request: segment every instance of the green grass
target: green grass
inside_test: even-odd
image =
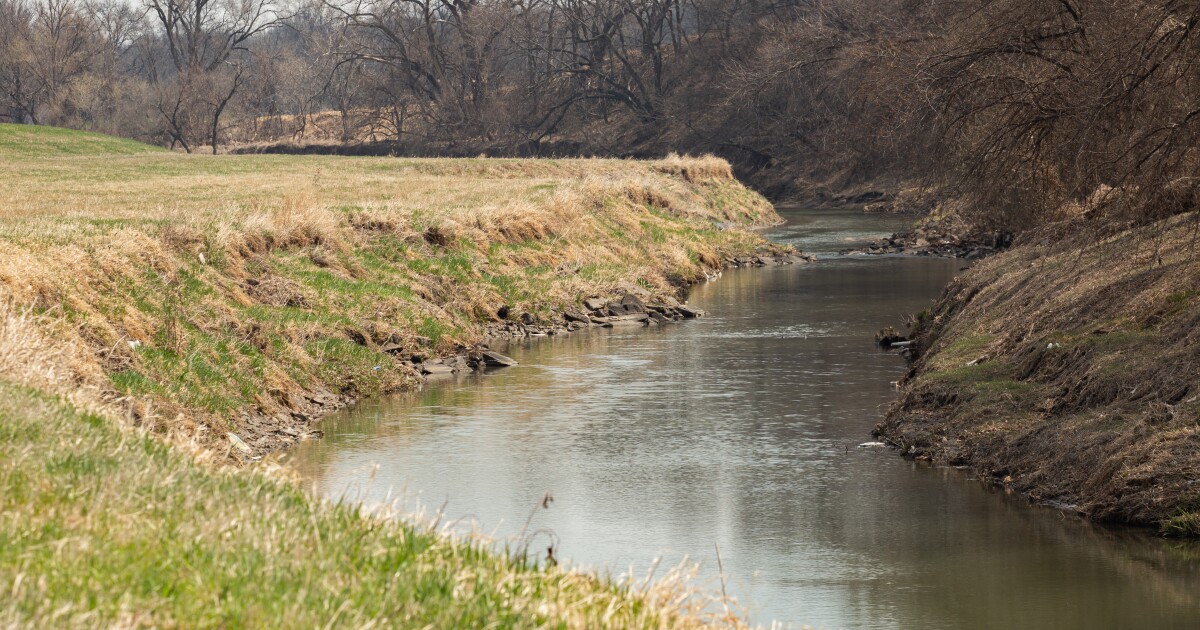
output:
[[[130,155],[142,153],[163,152],[164,149],[131,140],[106,135],[45,126],[6,124],[0,124],[0,158],[27,156],[45,157],[51,156],[112,155]]]
[[[615,608],[615,624],[656,628],[658,619],[648,599],[597,579],[564,573],[397,523],[376,520],[349,506],[317,504],[295,487],[248,471],[216,472],[153,438],[119,429],[101,415],[85,412],[47,395],[0,382],[0,593],[0,625],[38,627],[365,627],[564,627],[567,619],[554,614],[557,604],[571,605],[581,625],[599,624],[602,615]]]
[[[379,395],[396,388],[394,377],[389,370],[392,360],[388,355],[357,344],[349,340],[341,338],[324,338],[309,343],[306,350],[318,363],[317,373],[321,380],[333,386],[340,392],[353,394],[360,397],[365,396]]]
[[[1185,304],[1200,295],[1200,291],[1196,290],[1190,290],[1190,289],[1171,294],[1167,298],[1168,302],[1175,304]]]
[[[1001,363],[985,362],[974,365],[965,365],[953,368],[944,368],[920,375],[921,379],[950,386],[959,387],[965,386],[972,387],[998,381],[1009,382],[1013,371],[1012,367]]]
[[[226,627],[601,627],[696,627],[702,617],[691,601],[623,591],[606,580],[544,568],[396,523],[373,520],[351,507],[322,505],[293,486],[251,471],[218,472],[203,461],[247,463],[225,434],[237,433],[257,455],[292,442],[297,416],[349,399],[416,387],[405,353],[449,354],[480,340],[500,305],[549,319],[588,295],[618,295],[619,282],[636,282],[660,294],[673,294],[679,283],[701,277],[724,257],[754,252],[764,241],[752,232],[709,230],[710,223],[750,216],[757,225],[778,218],[767,201],[737,183],[720,160],[679,158],[650,162],[618,160],[414,160],[312,156],[199,156],[160,151],[126,140],[54,129],[0,125],[0,196],[12,209],[0,215],[0,326],[20,327],[24,337],[0,334],[0,626]],[[47,395],[7,385],[11,381],[37,384],[90,401],[119,401],[101,413],[83,412]],[[164,436],[199,447],[200,460],[159,440]],[[685,168],[712,171],[694,181],[673,172]],[[687,586],[675,584],[654,591],[673,598]],[[400,344],[396,357],[379,351],[382,344]]]
[[[733,180],[689,185],[663,175],[651,162],[595,161],[328,159],[317,156],[195,156],[153,153],[82,160],[54,158],[55,139],[76,137],[73,131],[11,127],[50,148],[34,160],[0,153],[0,167],[10,166],[13,175],[0,183],[0,199],[8,188],[21,213],[0,218],[0,242],[17,246],[7,266],[39,278],[38,288],[54,302],[36,301],[40,313],[61,315],[104,356],[136,339],[143,346],[108,375],[117,393],[149,398],[162,415],[183,414],[222,430],[245,410],[279,416],[295,410],[282,402],[314,386],[352,397],[409,385],[405,369],[386,357],[363,357],[343,346],[349,330],[365,331],[374,345],[398,342],[412,347],[414,334],[433,340],[432,353],[446,353],[482,338],[482,326],[501,306],[553,320],[585,294],[603,293],[619,281],[636,281],[655,291],[673,291],[673,283],[699,278],[720,256],[753,252],[763,241],[749,232],[710,230],[711,197],[738,198],[765,218],[773,217],[768,204]],[[665,191],[656,206],[633,202],[629,194],[654,188]],[[269,375],[277,377],[269,387],[288,394],[265,398],[254,384]],[[433,225],[447,234],[445,244],[431,244],[424,234]],[[362,193],[393,195],[384,206],[365,202]],[[272,295],[253,295],[261,281],[275,282]],[[364,171],[391,176],[374,186],[364,179]],[[583,177],[593,170],[609,177],[601,186]],[[540,194],[552,188],[561,198]]]
[[[1187,511],[1166,520],[1162,523],[1161,528],[1163,535],[1195,538],[1200,536],[1200,511]]]
[[[997,338],[993,335],[969,335],[956,339],[951,343],[943,347],[937,348],[935,353],[932,357],[933,364],[938,368],[956,371],[984,355],[988,348]],[[967,368],[967,372],[974,371]]]

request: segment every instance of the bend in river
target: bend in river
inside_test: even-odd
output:
[[[823,257],[817,264],[731,272],[692,291],[691,303],[712,313],[708,318],[659,328],[602,330],[509,346],[521,366],[434,384],[418,395],[367,401],[326,421],[326,439],[302,444],[288,461],[324,495],[374,501],[403,495],[452,519],[471,519],[503,538],[534,530],[554,538],[561,559],[618,573],[633,565],[641,574],[660,555],[668,565],[686,557],[700,561],[707,577],[716,574],[714,546],[719,546],[730,591],[760,624],[773,620],[822,628],[1193,627],[1200,614],[1200,547],[1094,526],[986,487],[959,471],[923,467],[886,450],[862,449],[905,368],[900,358],[874,348],[873,331],[924,308],[961,267],[962,261],[911,257],[847,258],[830,254],[898,227],[897,220],[849,210],[784,211],[790,222],[770,235]],[[547,492],[555,498],[549,509],[536,509]]]

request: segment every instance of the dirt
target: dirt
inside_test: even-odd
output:
[[[876,434],[902,449],[904,455],[942,465],[970,465],[982,476],[1028,495],[1031,499],[1075,511],[1092,520],[1154,526],[1170,534],[1200,535],[1200,258],[1200,218],[1193,214],[1121,232],[1097,242],[1093,231],[1080,220],[1024,234],[1012,250],[981,261],[953,282],[930,310],[917,316],[914,328],[914,359],[899,396]]]

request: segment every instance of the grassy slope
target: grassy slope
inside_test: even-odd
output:
[[[623,280],[666,294],[716,268],[725,257],[754,251],[762,239],[724,226],[759,224],[778,219],[768,203],[736,182],[720,160],[615,161],[425,160],[304,156],[191,156],[172,153],[117,153],[66,157],[56,150],[35,158],[28,155],[28,133],[0,132],[0,204],[8,210],[0,220],[0,283],[16,301],[44,313],[57,332],[85,349],[72,365],[80,380],[127,399],[129,412],[142,424],[212,439],[234,430],[258,451],[293,439],[295,417],[310,417],[340,400],[410,387],[414,376],[380,347],[402,345],[401,356],[445,353],[479,340],[501,306],[549,323],[585,295],[606,293]]]
[[[166,151],[136,141],[105,135],[52,127],[8,124],[0,124],[0,149],[8,156],[16,156],[35,159],[54,157],[109,155],[129,155]]]
[[[1070,234],[1038,234],[1010,252],[984,261],[952,284],[931,312],[920,316],[922,354],[880,431],[912,454],[945,464],[970,464],[1038,500],[1073,506],[1094,519],[1156,525],[1168,533],[1200,535],[1200,252],[1196,239],[1197,216],[1187,215],[1158,225],[1127,231],[1097,243]]]
[[[0,480],[0,625],[268,626],[367,625],[377,620],[396,626],[693,626],[705,620],[678,585],[631,593],[603,580],[520,563],[395,522],[382,523],[348,508],[318,505],[291,486],[254,472],[224,472],[160,441],[157,432],[208,447],[229,428],[267,444],[288,419],[341,395],[364,395],[411,385],[410,377],[378,345],[397,342],[416,352],[438,352],[475,339],[500,304],[547,319],[588,293],[604,293],[624,279],[663,293],[762,243],[757,237],[715,223],[766,223],[776,218],[770,206],[729,177],[727,165],[710,159],[657,162],[418,160],[259,156],[203,157],[157,152],[101,137],[80,135],[91,153],[78,154],[63,131],[0,126],[0,206]],[[46,151],[30,150],[41,135]]]
[[[636,592],[584,575],[530,565],[425,531],[374,519],[348,507],[319,505],[293,486],[245,471],[215,472],[155,438],[120,429],[101,414],[83,411],[34,390],[0,384],[0,612],[0,625],[40,627],[365,627],[375,624],[387,627],[599,627],[603,625],[655,628],[698,625],[701,615],[665,601],[674,595],[668,587]]]

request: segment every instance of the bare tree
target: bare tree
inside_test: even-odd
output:
[[[0,4],[0,40],[5,42],[5,60],[0,67],[0,85],[11,106],[17,110],[20,116],[34,123],[53,121],[64,107],[70,107],[69,92],[72,83],[88,71],[97,43],[92,26],[81,6],[73,0],[42,0],[28,4],[15,0],[7,0]]]
[[[172,139],[189,153],[201,138],[207,139],[214,154],[218,149],[221,117],[238,91],[245,83],[244,56],[253,38],[280,24],[284,18],[273,0],[148,0],[147,6],[161,29],[165,51],[170,59],[174,72],[160,83],[159,109]]]
[[[1037,222],[1048,219],[1063,203],[1088,197],[1100,186],[1139,192],[1123,199],[1139,199],[1138,205],[1124,210],[1148,219],[1191,206],[1162,206],[1153,191],[1175,189],[1194,179],[1200,130],[1200,111],[1195,104],[1200,96],[1200,6],[1168,0],[1140,0],[1122,4],[1120,9],[1082,0],[992,0],[980,6],[961,5],[942,45],[920,68],[927,81],[930,109],[937,114],[930,125],[940,133],[951,160],[945,166],[970,180],[967,190],[996,216],[1012,221]]]

